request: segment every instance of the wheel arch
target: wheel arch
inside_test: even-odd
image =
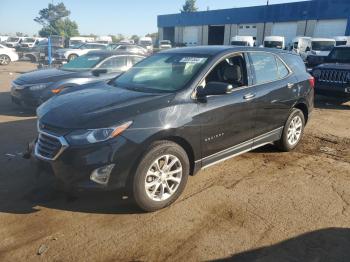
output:
[[[309,116],[309,112],[307,104],[304,102],[300,101],[296,103],[293,108],[296,108],[302,111],[304,116],[305,122],[306,123],[308,122]]]

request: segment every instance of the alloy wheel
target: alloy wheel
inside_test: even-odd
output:
[[[177,157],[173,155],[168,154],[160,157],[155,160],[151,165],[146,174],[145,179],[145,188],[147,195],[151,200],[156,201],[162,201],[166,200],[172,196],[178,189],[182,179],[182,175],[183,169],[182,165],[180,161]]]
[[[292,146],[296,145],[299,141],[300,140],[302,131],[303,125],[301,117],[297,115],[291,121],[288,128],[287,137],[288,143]]]

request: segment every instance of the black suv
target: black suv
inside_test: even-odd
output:
[[[189,175],[193,175],[199,170],[229,158],[273,142],[283,151],[293,150],[301,140],[305,125],[313,108],[313,79],[307,72],[303,62],[298,55],[280,50],[254,48],[213,46],[205,47],[170,49],[147,58],[125,73],[108,83],[100,83],[92,85],[87,89],[57,96],[45,103],[37,110],[39,135],[34,147],[35,159],[48,163],[57,177],[69,185],[79,188],[98,188],[102,189],[123,188],[129,189],[136,203],[145,211],[153,211],[164,207],[175,201],[184,189]]]
[[[312,74],[315,78],[315,92],[318,94],[337,97],[345,99],[345,100],[350,98],[350,46],[338,46],[333,49],[325,60],[325,63],[318,66],[313,69]]]

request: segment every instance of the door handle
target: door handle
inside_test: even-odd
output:
[[[250,93],[245,95],[242,97],[246,100],[249,100],[255,97],[257,95],[253,93]]]
[[[294,87],[294,84],[292,83],[288,83],[287,85],[287,89],[288,88],[290,89]]]

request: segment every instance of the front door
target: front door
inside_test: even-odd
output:
[[[232,93],[207,97],[206,102],[199,103],[199,116],[201,125],[202,166],[206,166],[218,161],[229,157],[237,153],[251,149],[252,145],[254,119],[255,109],[254,103],[255,87],[248,87],[247,72],[244,54],[239,54],[227,59],[225,59],[214,68],[208,75],[205,80],[206,84],[210,82],[223,82],[232,84],[234,88]]]

